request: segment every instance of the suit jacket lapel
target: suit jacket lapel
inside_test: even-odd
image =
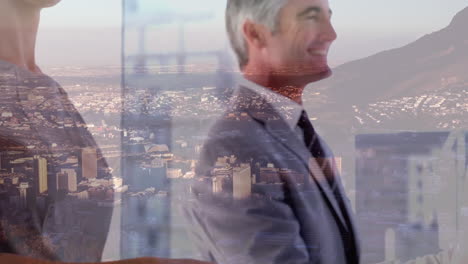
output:
[[[336,199],[328,183],[322,170],[315,159],[311,155],[310,151],[306,147],[294,133],[291,133],[290,129],[287,124],[269,103],[268,103],[259,95],[249,89],[244,87],[240,87],[235,99],[240,101],[239,102],[232,104],[238,106],[242,105],[242,109],[247,112],[255,120],[263,124],[266,130],[270,135],[287,149],[298,157],[309,172],[323,195],[328,204],[339,220],[344,228],[348,229],[347,225]]]
[[[347,214],[345,217],[347,217],[349,221],[349,231],[353,233],[354,243],[356,247],[356,251],[359,258],[360,247],[359,242],[358,235],[355,231],[356,224],[352,216],[353,212],[348,202],[345,202],[346,197],[345,192],[343,186],[341,182],[340,174],[336,167],[336,161],[333,159],[331,159],[332,164],[331,165],[333,169],[332,170],[335,179],[333,188],[336,188],[338,194],[343,201],[344,206]],[[323,139],[319,137],[320,142],[323,149],[326,157],[334,157],[334,156],[331,150]]]
[[[345,210],[346,208],[347,217],[349,220],[349,231],[353,233],[354,243],[356,247],[356,251],[359,258],[360,246],[359,241],[359,237],[355,230],[356,230],[356,224],[354,220],[354,217],[352,217],[353,212],[348,202],[344,202]],[[342,200],[346,199],[344,190],[342,184],[337,182],[336,184],[336,188],[338,188],[339,196],[340,194]],[[338,174],[334,174],[337,175],[337,181],[339,181],[339,179]]]

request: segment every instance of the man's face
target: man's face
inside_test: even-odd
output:
[[[53,6],[60,2],[62,0],[20,0],[18,1],[23,1],[24,3],[32,6],[38,8],[45,8]]]
[[[328,66],[327,57],[328,51],[331,44],[337,37],[330,21],[331,15],[328,0],[289,0],[279,14],[279,23],[278,30],[272,34],[267,36],[265,52],[265,56],[270,68],[281,73],[296,74],[304,76],[310,75],[329,74],[330,70]]]

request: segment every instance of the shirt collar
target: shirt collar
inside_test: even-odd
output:
[[[268,103],[273,107],[276,112],[278,112],[282,119],[287,123],[291,130],[294,130],[300,118],[301,114],[304,109],[303,106],[297,103],[289,98],[275,92],[267,88],[253,82],[241,76],[237,79],[237,84],[249,89],[258,94]]]

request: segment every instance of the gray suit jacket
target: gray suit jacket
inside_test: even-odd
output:
[[[350,210],[349,201],[345,196],[342,185],[336,173],[324,173],[303,142],[294,134],[276,111],[259,95],[244,87],[239,87],[237,94],[225,114],[215,123],[203,148],[196,173],[197,177],[191,187],[192,194],[183,206],[195,241],[206,260],[218,263],[283,263],[359,263],[359,249]],[[235,155],[238,163],[247,163],[251,165],[252,174],[256,174],[256,179],[263,182],[252,185],[252,194],[244,199],[232,199],[232,182],[223,185],[222,191],[214,194],[211,181],[217,158]],[[258,167],[265,167],[269,163],[281,169],[268,173],[268,177],[260,177]],[[338,195],[344,199],[341,204]],[[333,177],[330,182],[325,177]]]

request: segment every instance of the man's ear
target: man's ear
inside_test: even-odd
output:
[[[259,24],[253,22],[247,19],[243,26],[243,31],[246,41],[249,45],[249,46],[253,46],[259,49],[263,48],[266,44],[266,35],[265,37],[266,32],[265,27]]]

